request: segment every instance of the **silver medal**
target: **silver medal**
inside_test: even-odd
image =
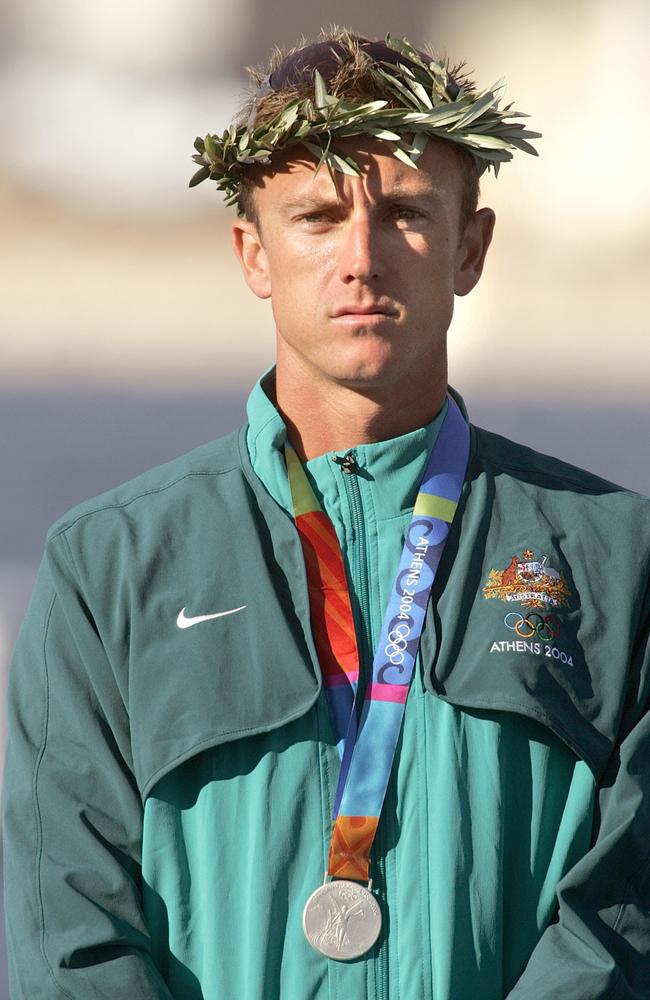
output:
[[[382,924],[381,910],[370,889],[356,882],[348,880],[333,880],[322,885],[309,897],[303,911],[303,927],[307,940],[313,948],[327,957],[340,960],[354,959],[368,951],[378,938]]]

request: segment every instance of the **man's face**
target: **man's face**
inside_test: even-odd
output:
[[[233,223],[233,242],[250,288],[262,298],[270,297],[277,328],[277,364],[298,363],[312,375],[360,389],[396,384],[418,368],[446,363],[446,333],[452,317],[454,294],[466,294],[479,278],[495,215],[484,208],[466,228],[461,224],[462,175],[454,150],[445,142],[431,138],[415,169],[395,158],[386,142],[362,135],[341,140],[336,144],[354,158],[363,172],[360,178],[335,171],[336,189],[324,163],[316,176],[317,159],[299,146],[291,147],[254,191],[262,233],[242,219]],[[337,312],[372,307],[370,316]]]

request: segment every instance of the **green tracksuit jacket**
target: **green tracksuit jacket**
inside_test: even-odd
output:
[[[300,926],[302,906],[324,875],[338,762],[314,648],[300,541],[277,489],[279,457],[251,460],[245,427],[76,508],[53,526],[10,671],[8,746],[4,793],[5,889],[12,998],[331,1000],[335,997],[480,1000],[629,1000],[650,996],[650,655],[648,648],[650,523],[647,499],[473,426],[465,487],[432,595],[375,853],[375,887],[384,909],[385,932],[372,954],[349,964],[326,960],[306,944]],[[184,629],[176,625],[180,609],[189,617],[242,606],[244,611]],[[365,625],[372,639],[387,580],[379,585]],[[364,571],[351,549],[345,551],[354,595]],[[309,470],[327,503],[327,475],[316,459]],[[345,548],[345,513],[331,512]],[[368,446],[369,471],[382,454]]]

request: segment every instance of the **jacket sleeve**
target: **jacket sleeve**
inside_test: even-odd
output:
[[[617,743],[597,790],[597,834],[590,850],[558,883],[556,891],[559,903],[558,920],[547,927],[531,956],[524,972],[506,1000],[621,1000],[647,1000],[650,996],[650,662],[649,617],[647,608],[633,654],[625,709]]]
[[[150,939],[142,911],[141,870],[142,805],[129,761],[128,720],[124,697],[110,665],[91,612],[76,583],[64,533],[49,540],[10,666],[8,688],[8,740],[3,792],[5,903],[11,1000],[35,1000],[64,997],[70,1000],[171,1000],[171,995],[151,958]]]

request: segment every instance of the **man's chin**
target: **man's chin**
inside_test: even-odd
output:
[[[371,385],[391,377],[395,377],[401,367],[401,358],[394,345],[388,339],[373,337],[360,337],[344,345],[338,344],[336,351],[329,352],[326,361],[331,376],[338,382],[356,386]]]
[[[394,383],[399,380],[400,374],[393,360],[388,359],[382,362],[368,362],[345,365],[338,365],[330,374],[331,379],[340,385],[359,391],[370,390]]]

